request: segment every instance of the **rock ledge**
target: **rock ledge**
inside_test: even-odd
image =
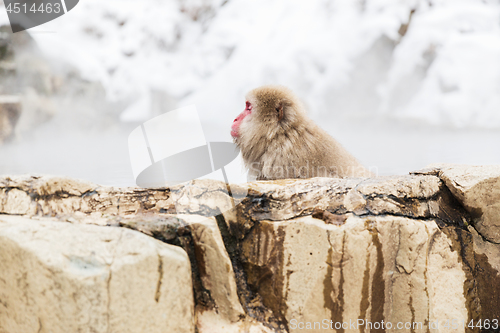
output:
[[[231,193],[248,193],[244,199],[235,203],[229,195],[226,184],[214,181],[197,181],[171,188],[147,189],[106,187],[66,178],[29,176],[0,178],[0,332],[109,332],[297,332],[310,327],[309,332],[323,332],[326,324],[345,332],[338,324],[357,322],[349,331],[369,332],[368,323],[415,323],[412,332],[432,332],[439,324],[439,332],[481,332],[480,328],[445,329],[446,321],[473,322],[500,319],[500,167],[438,165],[404,176],[363,179],[316,179],[258,182],[231,186]],[[385,327],[384,331],[399,331],[395,328]]]

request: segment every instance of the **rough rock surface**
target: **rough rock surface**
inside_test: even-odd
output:
[[[205,216],[214,216],[233,207],[233,201],[228,197],[226,185],[221,182],[205,180],[191,182],[187,185],[161,189],[117,188],[100,186],[88,182],[58,177],[22,176],[24,177],[10,177],[0,178],[0,213],[8,214],[43,215],[57,216],[79,212],[89,215],[100,216],[104,214],[111,216],[126,216],[145,213],[180,214],[193,214]]]
[[[176,238],[191,256],[195,264],[193,269],[200,281],[195,281],[195,288],[198,299],[198,304],[207,308],[215,307],[220,315],[230,322],[235,322],[244,317],[245,313],[239,301],[235,276],[232,264],[227,252],[215,218],[198,215],[180,214],[176,215],[167,215],[163,222],[159,223],[158,219],[124,219],[119,222],[122,225],[171,242]]]
[[[59,177],[6,177],[0,180],[0,214],[16,214],[38,219],[48,216],[77,225],[95,224],[104,228],[119,227],[133,229],[167,243],[182,247],[190,259],[198,332],[323,332],[337,325],[337,332],[401,331],[416,332],[496,332],[494,319],[500,319],[500,247],[497,243],[499,214],[497,204],[500,200],[500,167],[471,167],[446,165],[419,171],[411,175],[370,179],[322,179],[269,181],[231,186],[232,194],[249,193],[234,209],[234,202],[227,196],[227,185],[214,181],[193,181],[188,184],[165,189],[111,188]],[[476,326],[479,319],[488,321],[489,328]],[[472,319],[476,328],[468,327]]]
[[[325,319],[335,322],[355,322],[360,319],[374,323],[387,322],[424,322],[468,317],[463,288],[466,278],[459,255],[452,247],[452,243],[439,229],[434,221],[421,221],[400,217],[378,217],[362,218],[350,216],[342,227],[326,224],[319,220],[308,216],[286,221],[274,222],[264,221],[255,228],[244,242],[243,246],[248,275],[248,283],[256,287],[268,306],[282,315],[289,328],[293,328],[293,320],[300,322],[321,322]],[[422,326],[417,332],[425,332],[428,328]]]
[[[0,216],[0,332],[10,333],[17,332],[194,332],[194,304],[191,283],[191,274],[189,261],[184,251],[177,247],[163,243],[132,230],[88,225],[78,225],[46,219],[34,220],[16,216]]]
[[[474,226],[481,235],[490,241],[496,243],[500,243],[500,170],[499,166],[488,166],[438,165],[433,168],[419,172],[421,173],[434,174],[444,181],[446,185],[465,207],[473,219]]]
[[[237,207],[238,217],[231,227],[233,234],[242,239],[242,258],[250,287],[257,289],[266,304],[291,332],[301,323],[321,323],[325,320],[341,323],[360,319],[374,323],[422,322],[422,328],[414,331],[427,331],[426,323],[456,318],[468,319],[467,300],[463,294],[466,277],[459,257],[439,227],[463,230],[467,223],[467,214],[439,178],[431,176],[407,176],[361,180],[316,179],[313,185],[308,181],[255,183],[251,185],[248,198]],[[445,274],[451,278],[445,282],[439,278]],[[455,288],[443,288],[442,283]]]
[[[264,220],[279,221],[326,212],[333,220],[326,223],[342,224],[349,213],[358,216],[374,216],[383,215],[404,216],[415,219],[424,219],[437,218],[443,227],[446,224],[463,226],[466,218],[465,211],[443,183],[436,176],[401,176],[397,177],[385,177],[370,179],[340,179],[318,178],[311,182],[311,180],[260,182],[250,184],[248,197],[237,207],[238,215],[235,222],[231,227],[232,233],[241,238],[259,221]]]

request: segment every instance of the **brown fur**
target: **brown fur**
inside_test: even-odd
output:
[[[250,175],[260,180],[269,179],[300,178],[308,178],[321,176],[332,177],[369,177],[373,175],[367,170],[335,140],[313,122],[306,114],[304,107],[298,98],[287,88],[280,86],[263,86],[250,91],[246,97],[253,107],[251,114],[244,118],[239,129],[239,136],[234,139],[241,150],[245,164],[250,171]]]

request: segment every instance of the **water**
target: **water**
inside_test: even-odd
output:
[[[432,163],[452,163],[477,165],[496,164],[500,165],[499,145],[500,141],[500,130],[452,129],[386,119],[347,119],[325,120],[319,123],[365,165],[377,171],[379,175],[403,175],[422,168]],[[71,177],[91,181],[101,185],[122,186],[135,186],[128,154],[128,135],[137,124],[118,124],[104,131],[89,131],[85,132],[52,126],[48,123],[30,135],[0,147],[0,175],[45,174]],[[204,124],[205,134],[209,141],[221,138],[221,133],[229,132],[229,126]],[[226,139],[231,141],[228,133]]]
[[[388,119],[372,119],[360,120],[350,120],[343,124],[336,124],[326,127],[330,133],[334,134],[365,166],[372,166],[378,169],[380,175],[406,174],[425,167],[430,164],[437,163],[448,163],[477,165],[500,164],[500,130],[445,128],[407,121],[400,121]]]
[[[124,186],[135,186],[129,160],[127,142],[128,131],[127,127],[102,133],[81,134],[77,132],[73,134],[66,133],[62,134],[56,132],[43,137],[38,135],[0,147],[0,175],[39,174],[66,176],[91,181],[101,185]]]

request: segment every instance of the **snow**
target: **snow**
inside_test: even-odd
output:
[[[7,14],[8,13],[4,10],[0,10],[0,26],[4,25],[9,24],[9,20]],[[4,7],[3,0],[0,0],[0,9],[3,5]]]
[[[500,106],[498,97],[500,90],[500,17],[497,5],[490,5],[469,1],[458,1],[452,5],[444,6],[416,15],[413,22],[413,26],[394,53],[393,63],[386,86],[386,99],[390,100],[398,86],[402,85],[407,75],[413,75],[418,67],[426,68],[418,89],[407,103],[390,111],[404,117],[411,117],[425,120],[434,124],[444,124],[460,127],[470,126],[496,128],[500,125]]]
[[[169,1],[147,0],[85,0],[64,16],[34,29],[56,31],[56,34],[33,34],[41,48],[52,57],[76,66],[85,78],[101,81],[105,86],[110,100],[118,100],[135,96],[136,106],[125,110],[122,120],[145,120],[152,115],[143,110],[149,103],[151,89],[160,90],[179,101],[179,106],[196,103],[205,121],[221,121],[241,109],[245,92],[258,85],[269,83],[284,84],[297,91],[310,107],[312,115],[335,114],[383,116],[405,119],[416,119],[433,124],[456,127],[499,128],[500,124],[500,7],[499,1],[459,0],[312,0],[308,1],[294,0],[191,0]],[[402,37],[398,32],[402,24],[409,23],[411,9],[415,10],[406,34]]]

